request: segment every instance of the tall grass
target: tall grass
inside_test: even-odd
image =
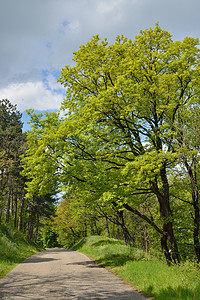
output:
[[[23,235],[12,229],[4,226],[0,226],[0,279],[4,276],[18,264],[28,257],[35,253],[37,253],[40,249],[35,245],[26,240]]]
[[[152,297],[157,300],[172,300],[170,299],[179,300],[200,300],[200,272],[198,268],[194,263],[186,262],[178,266],[167,266],[165,262],[146,254],[141,250],[130,246],[126,246],[120,241],[97,236],[93,236],[85,239],[73,247],[73,250],[77,250],[87,255],[103,266],[112,270],[115,274],[119,275],[127,282],[139,290],[144,294]]]

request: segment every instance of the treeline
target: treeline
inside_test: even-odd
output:
[[[54,210],[54,206],[55,198],[52,198],[52,195],[35,196],[31,199],[26,198],[27,191],[26,190],[27,177],[22,175],[23,166],[22,163],[22,155],[24,155],[27,148],[27,134],[22,131],[23,125],[21,118],[22,117],[21,113],[17,110],[16,105],[13,105],[8,99],[2,99],[0,102],[0,224],[6,224],[23,232],[32,240],[37,241],[39,228],[41,227],[41,219],[46,216],[50,216]]]

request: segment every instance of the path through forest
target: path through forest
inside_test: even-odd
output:
[[[32,299],[38,300],[43,299],[99,299],[141,300],[145,299],[144,297],[132,289],[131,287],[109,271],[101,267],[96,264],[83,254],[78,252],[62,249],[49,249],[32,256],[16,267],[0,281],[0,299],[16,300],[21,299],[27,300]]]

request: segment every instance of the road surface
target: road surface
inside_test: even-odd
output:
[[[144,300],[145,298],[116,276],[109,271],[101,267],[96,264],[83,254],[78,252],[62,249],[48,249],[30,257],[16,267],[9,273],[5,277],[0,280],[0,299],[18,300],[18,299],[22,300],[36,299],[34,300],[46,299],[51,300],[56,299],[90,299],[135,300]]]

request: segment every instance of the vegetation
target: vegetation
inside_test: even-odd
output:
[[[32,129],[26,133],[22,132],[21,114],[8,100],[0,100],[0,222],[18,230],[30,239],[46,247],[57,246],[70,247],[82,238],[91,235],[100,235],[122,240],[129,250],[130,245],[143,250],[146,254],[159,251],[160,257],[164,256],[168,265],[181,264],[190,260],[200,264],[200,227],[199,193],[200,163],[199,159],[200,135],[199,119],[200,115],[200,55],[199,40],[187,37],[182,41],[173,41],[172,36],[156,24],[154,29],[150,28],[143,31],[133,40],[129,40],[123,36],[116,37],[115,44],[109,45],[106,39],[101,40],[98,35],[74,52],[73,67],[67,66],[62,69],[59,81],[66,87],[66,97],[61,104],[60,112],[36,114],[31,108],[28,112],[31,118]],[[57,203],[56,195],[62,191],[62,199]]]
[[[17,227],[17,217],[21,218],[20,206],[22,206],[24,194],[24,188],[25,184],[24,179],[20,174],[21,169],[20,164],[20,156],[25,150],[25,134],[22,133],[22,129],[21,114],[16,110],[16,106],[13,106],[9,101],[5,99],[0,101],[0,221],[4,220],[5,223],[9,223],[11,218],[15,227]]]
[[[55,206],[56,198],[51,194],[43,194],[42,196],[36,195],[32,198],[27,198],[27,193],[26,189],[27,177],[22,175],[23,166],[21,158],[27,148],[26,140],[26,133],[23,133],[22,128],[21,113],[17,110],[16,105],[12,105],[9,100],[5,99],[0,100],[0,224],[4,224],[9,226],[12,228],[17,229],[25,235],[27,235],[30,240],[37,241],[39,230],[43,223],[45,218],[53,214]]]
[[[111,239],[98,236],[91,236],[84,239],[72,248],[82,252],[95,260],[99,264],[111,270],[116,274],[121,276],[124,280],[132,285],[146,295],[153,297],[153,299],[172,300],[182,300],[184,299],[189,300],[193,299],[198,300],[200,292],[200,277],[199,270],[194,263],[186,262],[178,266],[174,265],[170,267],[153,255],[147,254],[143,251],[137,248],[129,246],[127,247],[121,242],[115,239]]]
[[[22,130],[21,113],[17,110],[16,106],[11,104],[10,100],[4,99],[0,101],[0,279],[18,264],[29,256],[39,251],[42,246],[48,246],[47,240],[45,240],[45,233],[40,230],[47,221],[48,217],[54,213],[56,198],[48,194],[40,196],[35,196],[31,199],[26,197],[27,192],[26,187],[27,178],[21,174],[23,168],[21,158],[27,148],[26,141],[26,134]],[[37,241],[37,247],[35,243]]]
[[[74,67],[68,66],[62,69],[59,81],[66,87],[66,96],[61,105],[61,110],[57,113],[35,114],[33,110],[28,111],[31,117],[32,129],[27,135],[27,150],[23,160],[24,168],[23,175],[27,177],[27,199],[54,193],[58,188],[65,194],[53,220],[53,229],[58,236],[61,243],[67,245],[89,234],[99,233],[123,239],[126,244],[140,245],[147,252],[153,248],[160,248],[164,255],[168,264],[180,262],[189,258],[200,262],[199,219],[199,120],[200,110],[199,102],[200,52],[198,39],[187,37],[182,41],[173,41],[170,33],[161,29],[157,23],[155,27],[143,31],[133,40],[129,40],[123,36],[118,36],[112,45],[96,36],[74,53]]]
[[[16,230],[1,225],[0,228],[0,279],[4,276],[18,264],[24,260],[28,257],[38,252],[40,249],[36,244],[32,243],[24,238],[24,236]]]

